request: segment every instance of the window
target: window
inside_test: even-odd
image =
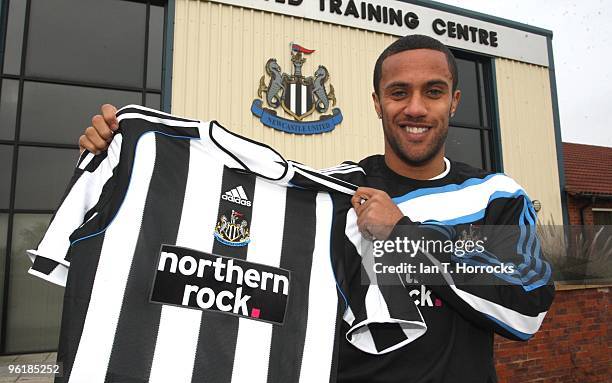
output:
[[[490,59],[469,54],[459,51],[454,52],[457,62],[459,77],[459,83],[458,87],[461,91],[461,99],[455,115],[450,121],[446,149],[447,156],[454,160],[466,163],[475,167],[495,171],[500,170],[500,166],[495,159],[494,151],[499,149],[493,146],[493,125],[491,108],[491,85],[492,81]]]
[[[0,325],[0,353],[34,352],[52,350],[57,347],[63,290],[28,275],[29,260],[24,255],[25,250],[36,246],[65,190],[78,156],[78,137],[90,123],[90,117],[98,111],[101,104],[108,102],[117,105],[136,103],[160,109],[162,97],[162,70],[166,8],[166,0],[5,0],[0,3],[2,7],[0,30],[1,57],[0,98],[0,307],[2,314]]]
[[[608,225],[612,226],[612,208],[610,209],[603,209],[594,208],[593,210],[592,208],[593,216],[593,221],[594,225]]]

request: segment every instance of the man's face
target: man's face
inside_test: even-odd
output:
[[[372,93],[377,113],[382,119],[385,142],[385,157],[389,166],[406,164],[416,166],[428,163],[433,159],[444,155],[444,144],[448,131],[449,115],[454,112],[460,98],[460,91],[452,92],[452,78],[446,57],[443,52],[427,49],[416,49],[401,52],[390,56],[385,59],[382,66],[382,75],[379,85],[379,95]]]

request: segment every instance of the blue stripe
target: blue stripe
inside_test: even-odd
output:
[[[526,254],[523,247],[523,242],[524,244],[527,229],[524,220],[525,208],[525,204],[523,204],[522,210],[519,216],[519,220],[518,225],[519,225],[520,233],[519,239],[517,242],[516,250],[517,254],[523,255],[523,265],[529,265],[529,259]]]
[[[490,315],[485,313],[484,315],[494,322],[496,323],[503,328],[517,337],[522,340],[526,340],[530,339],[533,335],[533,334],[524,333],[517,330],[513,328],[496,318]]]
[[[536,262],[535,269],[537,273],[540,273],[542,269],[542,265],[540,249],[540,242],[537,233],[537,216],[533,208],[531,201],[526,197],[525,197],[527,201],[528,205],[528,216],[532,225],[531,229],[533,234],[533,244],[534,248],[532,253],[534,258]]]
[[[517,252],[523,255],[524,259],[524,263],[519,266],[522,272],[527,267],[530,267],[533,259],[535,262],[535,274],[540,274],[542,270],[541,249],[540,242],[537,233],[537,228],[535,218],[535,212],[528,197],[525,194],[523,208],[519,220],[519,226],[521,230],[521,235],[517,244]],[[525,240],[525,236],[528,231],[529,235],[526,245],[523,247]],[[532,285],[528,285],[527,288],[531,288]],[[530,272],[528,276],[534,274]]]
[[[544,265],[546,269],[545,274],[541,279],[535,282],[528,286],[524,286],[525,291],[529,292],[543,286],[547,284],[550,279],[552,272],[550,265],[546,262],[544,262]]]
[[[135,163],[135,159],[132,164],[132,168],[130,172],[130,179],[128,182],[128,186],[121,202],[120,206],[115,214],[106,227],[97,232],[77,239],[70,243],[70,247],[79,242],[101,234],[107,230],[113,222],[116,217],[117,213],[120,211],[125,199],[127,192],[131,184],[132,178],[133,168]],[[158,131],[147,131],[142,134],[137,140],[136,144],[134,148],[134,154],[135,154],[141,138],[149,133],[156,133],[173,138],[195,140],[200,140],[200,137],[193,137],[173,135]]]
[[[534,276],[538,275],[535,270],[531,269],[527,272],[527,273],[521,276],[521,279],[527,281],[533,278]]]
[[[534,242],[534,238],[536,234],[536,228],[535,223],[529,212],[528,208],[528,201],[527,197],[524,197],[524,204],[527,208],[525,212],[525,216],[529,224],[528,231],[529,229],[529,238],[527,242],[526,251],[531,263],[531,261],[534,257],[536,260],[537,265],[537,253],[535,258],[532,248],[533,250]],[[536,265],[536,269],[539,273],[539,271]]]
[[[426,195],[442,193],[461,190],[470,186],[481,184],[494,177],[495,176],[504,175],[500,173],[495,173],[489,175],[484,178],[471,178],[467,180],[460,184],[451,184],[439,187],[429,188],[424,188],[413,191],[402,196],[396,197],[392,199],[396,204],[404,202],[408,200]]]

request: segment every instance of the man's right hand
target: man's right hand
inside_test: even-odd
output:
[[[117,109],[113,105],[105,104],[101,108],[101,114],[93,116],[91,121],[92,125],[86,128],[83,135],[80,136],[79,141],[80,151],[82,152],[86,149],[94,154],[98,154],[106,150],[112,140],[114,132],[118,129],[118,122],[116,118]]]

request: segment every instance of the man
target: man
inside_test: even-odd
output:
[[[526,340],[537,331],[551,302],[554,293],[548,264],[540,259],[535,232],[535,212],[523,190],[509,177],[493,174],[444,158],[449,121],[459,104],[461,93],[457,88],[458,76],[455,60],[450,50],[440,42],[427,36],[413,35],[398,39],[379,56],[374,71],[374,91],[372,95],[376,112],[382,121],[385,143],[385,156],[370,156],[359,163],[366,173],[366,178],[355,181],[368,187],[359,187],[352,200],[354,214],[349,212],[347,220],[354,219],[364,237],[374,241],[419,237],[436,240],[453,239],[455,229],[495,225],[506,225],[517,230],[500,243],[492,244],[485,254],[469,259],[470,264],[497,264],[507,262],[517,267],[512,273],[473,277],[476,283],[465,285],[455,284],[455,280],[471,280],[472,276],[436,276],[422,285],[412,277],[407,286],[427,325],[427,333],[406,346],[382,355],[370,355],[357,349],[345,341],[341,342],[338,382],[449,382],[484,383],[497,381],[493,358],[493,332],[515,339]],[[80,147],[96,153],[106,148],[118,126],[113,105],[104,105],[79,141]],[[462,263],[448,252],[427,253],[420,250],[411,261],[431,266],[445,261]],[[501,278],[503,284],[488,283]],[[394,330],[380,327],[381,332]],[[344,323],[343,334],[349,330]]]

